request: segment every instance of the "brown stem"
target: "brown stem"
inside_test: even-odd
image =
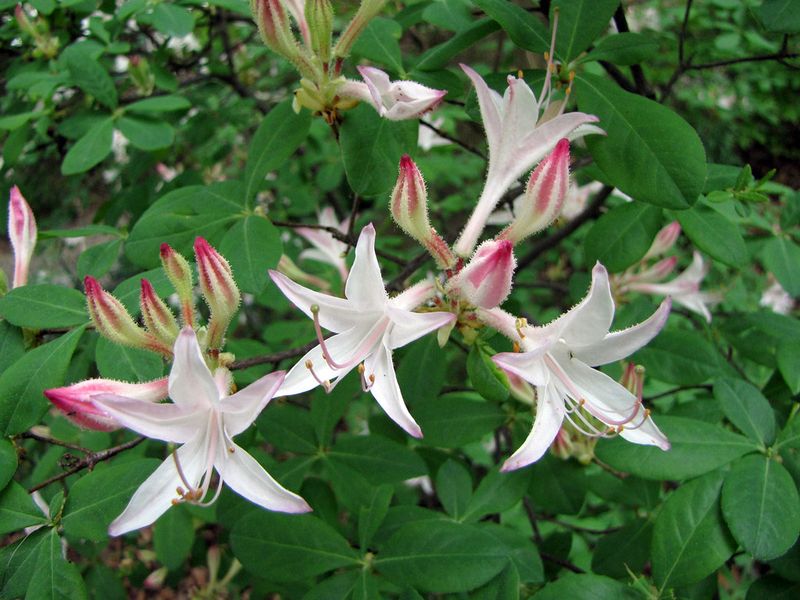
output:
[[[78,451],[86,455],[91,454],[92,451],[79,445],[35,433],[32,431],[21,433],[19,437],[23,439],[31,439],[43,442],[48,444],[55,445]]]
[[[388,283],[386,287],[387,291],[400,291],[404,281],[409,277],[431,257],[427,252],[423,252],[406,263],[406,265],[397,276]]]
[[[229,368],[233,370],[243,369],[254,366],[264,364],[278,363],[284,360],[305,354],[318,343],[315,340],[301,347],[276,353],[237,360],[232,363]]]
[[[441,137],[458,145],[467,151],[479,157],[484,160],[487,160],[486,155],[472,146],[452,136],[428,122],[424,120],[420,120],[421,125],[429,129]]]

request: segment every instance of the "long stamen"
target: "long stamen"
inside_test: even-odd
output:
[[[385,331],[389,319],[383,318],[378,320],[363,339],[358,347],[354,351],[351,359],[345,362],[341,363],[334,361],[329,351],[325,340],[323,336],[319,319],[319,311],[320,309],[318,305],[312,305],[310,308],[319,345],[322,352],[323,358],[332,369],[343,370],[350,369],[362,360],[369,352]]]
[[[369,391],[375,382],[375,377],[374,373],[369,375],[368,377],[365,377],[365,371],[366,369],[364,363],[360,363],[358,367],[358,371],[361,379],[362,391],[366,392]]]
[[[326,393],[330,393],[333,388],[331,384],[330,380],[323,380],[315,373],[313,363],[310,359],[305,361],[305,366],[310,372],[312,376],[317,382],[320,385],[325,389]]]

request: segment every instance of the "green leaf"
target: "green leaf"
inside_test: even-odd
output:
[[[601,34],[607,29],[610,20],[619,4],[619,0],[557,0],[551,4],[551,23],[553,19],[553,11],[559,9],[555,54],[563,61],[567,62],[575,58],[588,47]]]
[[[533,52],[540,53],[548,50],[550,46],[550,36],[545,26],[535,15],[506,0],[474,0],[475,4],[494,20],[498,22],[517,46]]]
[[[111,151],[113,136],[113,119],[109,117],[93,125],[68,151],[61,166],[61,174],[66,175],[73,175],[87,171],[104,160]]]
[[[141,118],[123,116],[117,121],[116,126],[120,131],[130,142],[134,147],[146,151],[150,151],[170,147],[174,141],[175,132],[171,125],[162,121],[157,121]]]
[[[618,578],[627,578],[629,571],[638,574],[642,572],[649,558],[653,527],[652,521],[643,519],[637,519],[625,525],[619,530],[604,536],[599,540],[592,555],[592,571],[602,575]]]
[[[574,462],[566,462],[553,456],[546,456],[533,465],[531,472],[532,482],[529,489],[529,496],[536,506],[549,514],[577,514],[583,506],[588,489],[588,483],[585,473],[585,469]]]
[[[161,377],[164,372],[164,362],[160,356],[150,351],[122,346],[100,337],[97,342],[95,353],[95,360],[100,376],[106,378],[132,382],[146,382]]]
[[[259,126],[250,143],[246,168],[244,198],[249,202],[261,187],[268,172],[282,166],[307,137],[311,122],[311,113],[305,109],[295,114],[290,101],[286,101],[271,109]]]
[[[673,111],[649,99],[626,92],[604,78],[586,73],[576,76],[575,85],[580,110],[598,116],[607,136],[590,136],[586,138],[591,154],[611,183],[636,200],[667,208],[685,209],[693,204],[702,190],[706,174],[706,158],[702,142],[693,128]]]
[[[747,453],[757,450],[758,446],[746,438],[709,423],[680,417],[656,416],[654,420],[670,441],[671,450],[663,451],[656,447],[635,445],[620,438],[601,440],[596,449],[597,458],[614,468],[646,479],[667,480],[687,479],[716,469]]]
[[[457,448],[471,442],[479,440],[496,429],[506,421],[506,415],[498,405],[483,401],[478,394],[459,392],[445,395],[414,407],[414,415],[423,431],[426,445],[450,448]]]
[[[726,476],[722,492],[722,510],[731,532],[738,542],[757,560],[769,560],[783,555],[797,540],[800,529],[800,497],[795,483],[788,471],[779,463],[767,457],[754,455],[745,457],[737,462]]]
[[[468,354],[466,366],[470,381],[477,392],[488,401],[498,403],[505,401],[509,395],[509,387],[507,375],[492,361],[490,356],[481,344],[474,344]]]
[[[485,18],[476,21],[468,28],[458,33],[445,42],[437,45],[420,55],[419,59],[415,66],[415,70],[422,71],[434,71],[446,67],[451,59],[463,51],[471,47],[477,42],[500,29],[500,25],[492,18]]]
[[[152,284],[157,295],[162,298],[166,298],[174,291],[162,267],[159,267],[154,269],[144,272],[129,278],[120,283],[112,292],[114,296],[123,304],[130,314],[134,315],[138,315],[140,311],[139,301],[140,302],[141,279],[147,279]]]
[[[270,406],[262,412],[256,422],[259,431],[268,442],[283,451],[312,455],[317,453],[317,446],[314,429],[311,420],[309,411],[300,407],[288,404]]]
[[[259,510],[240,518],[234,526],[230,538],[234,554],[248,571],[272,581],[297,581],[307,579],[338,568],[359,565],[358,557],[345,538],[328,525],[313,515],[288,515]]]
[[[33,576],[37,574],[36,565],[42,545],[48,539],[52,530],[42,529],[22,538],[17,542],[0,549],[0,584],[2,588],[2,598],[23,598]]]
[[[160,3],[155,6],[152,15],[152,22],[156,29],[162,33],[178,37],[185,36],[191,33],[194,27],[194,20],[192,14],[185,8],[174,4],[164,3]]]
[[[486,583],[508,564],[508,549],[500,541],[472,526],[448,521],[411,522],[399,528],[380,550],[374,563],[380,573],[388,579],[400,585],[410,585],[424,592],[450,593],[466,591]]]
[[[25,354],[25,344],[21,330],[5,321],[0,321],[0,374],[4,371]],[[3,479],[0,475],[0,483]]]
[[[85,585],[76,566],[67,561],[63,555],[62,542],[55,529],[51,529],[47,534],[40,548],[36,564],[36,576],[32,578],[25,597],[28,600],[82,600],[88,598]]]
[[[113,80],[107,71],[91,54],[87,45],[78,43],[65,49],[62,55],[70,74],[71,80],[87,94],[93,96],[101,103],[112,111],[118,106],[118,98],[116,88]]]
[[[27,328],[40,329],[66,327],[87,323],[89,319],[86,307],[86,300],[83,294],[76,290],[54,285],[43,284],[39,285],[27,285],[13,289],[0,299],[0,315],[14,325]]]
[[[436,483],[435,487],[440,501],[446,512],[458,521],[465,511],[472,494],[472,478],[469,471],[460,463],[449,458],[444,464],[440,466],[436,476]]]
[[[499,574],[483,586],[472,591],[470,595],[470,600],[476,600],[486,598],[491,598],[495,600],[519,600],[520,596],[520,578],[517,567],[513,563],[509,563]]]
[[[687,211],[676,212],[675,214],[684,232],[697,248],[723,263],[736,268],[742,267],[748,260],[748,253],[738,227],[725,216],[712,208],[700,204]]]
[[[736,546],[723,522],[719,502],[719,497],[723,479],[722,472],[714,472],[683,485],[666,500],[654,526],[652,546],[652,568],[655,582],[663,590],[669,587],[682,586],[697,582],[715,571],[732,555]]]
[[[363,103],[348,113],[341,127],[340,143],[346,176],[353,191],[361,196],[375,196],[387,193],[396,181],[399,161],[403,153],[415,146],[418,127],[416,121],[392,121],[380,117],[372,107]]]
[[[531,480],[532,472],[528,469],[503,473],[494,467],[481,481],[470,499],[462,519],[466,521],[474,521],[480,519],[486,515],[500,513],[516,505],[523,498]]]
[[[111,226],[100,224],[89,224],[84,226],[71,229],[55,229],[39,231],[37,236],[41,239],[60,238],[67,238],[98,235],[112,235],[120,238],[120,233],[118,229]]]
[[[153,472],[160,463],[154,459],[138,459],[114,465],[84,474],[72,487],[66,501],[62,522],[66,536],[73,538],[82,538],[99,542],[107,539],[107,529],[113,519],[120,515],[135,491]]]
[[[631,588],[622,583],[611,578],[592,574],[581,574],[567,573],[553,582],[548,583],[544,588],[533,596],[536,600],[562,600],[566,599],[597,600],[641,600],[641,595]]]
[[[18,464],[17,452],[14,446],[7,440],[0,440],[0,490],[4,489],[11,479],[16,471]]]
[[[787,385],[794,395],[800,392],[800,371],[797,367],[800,362],[800,341],[794,340],[788,340],[781,342],[778,346],[776,356],[779,370]]]
[[[659,229],[661,222],[661,209],[644,203],[634,202],[623,204],[613,208],[597,220],[588,233],[585,243],[586,256],[589,263],[599,261],[612,273],[620,272],[639,261],[646,253]]]
[[[27,353],[0,375],[0,431],[7,436],[21,433],[38,422],[50,405],[42,393],[46,389],[62,385],[70,360],[80,338],[84,331],[84,327],[80,327]]]
[[[367,551],[375,534],[378,530],[385,518],[394,492],[391,485],[385,484],[373,489],[372,495],[368,505],[361,507],[359,511],[358,526],[358,530],[359,546],[362,551]]]
[[[374,435],[366,436],[343,436],[338,438],[336,443],[327,456],[328,460],[340,463],[358,472],[373,484],[394,483],[426,474],[426,468],[424,463],[418,455],[403,445]]]
[[[714,395],[728,420],[747,436],[765,445],[769,444],[774,440],[776,425],[774,413],[768,401],[758,388],[747,382],[740,379],[730,378],[721,378],[714,383]]]
[[[279,230],[265,217],[257,215],[249,215],[233,225],[225,235],[219,245],[219,251],[230,263],[236,283],[243,291],[256,294],[262,293],[269,280],[267,270],[276,268],[283,251],[283,246]]]
[[[659,46],[658,42],[652,37],[642,34],[627,32],[622,32],[604,38],[598,41],[594,48],[581,58],[579,62],[598,61],[607,61],[620,66],[626,66],[643,63],[653,57],[657,53]]]
[[[408,346],[398,363],[397,370],[397,378],[404,397],[409,407],[417,408],[431,402],[435,402],[445,382],[447,365],[447,358],[444,349],[440,348],[435,335],[427,335]]]
[[[722,365],[723,359],[712,345],[700,334],[690,331],[664,331],[634,355],[634,360],[646,367],[648,376],[660,381],[682,385],[697,385],[726,372]]]
[[[126,243],[126,255],[134,264],[147,268],[160,266],[159,250],[162,243],[168,243],[178,252],[188,256],[193,255],[193,244],[195,237],[200,236],[209,239],[216,237],[242,216],[244,196],[240,182],[230,181],[207,186],[192,186],[176,189],[159,198],[139,219],[134,226]]]
[[[190,553],[195,538],[195,534],[191,516],[184,506],[177,506],[164,513],[156,522],[153,529],[153,542],[157,559],[166,567],[171,570],[179,569]]]
[[[87,274],[97,278],[103,276],[114,266],[122,248],[122,239],[115,239],[110,241],[92,246],[80,254],[77,264],[77,269],[78,277],[83,279]]]
[[[768,31],[791,34],[800,32],[800,7],[795,0],[765,0],[762,4],[754,10],[761,22]]]
[[[403,73],[402,57],[398,41],[402,34],[402,28],[396,21],[383,17],[375,17],[367,26],[353,45],[352,52],[379,64],[384,65],[399,73]]]
[[[12,481],[0,494],[0,535],[4,535],[30,526],[44,524],[49,520],[42,513],[26,490],[19,484]]]
[[[800,582],[783,580],[779,577],[770,574],[755,581],[748,587],[746,600],[795,600],[800,594]]]
[[[790,239],[782,237],[774,237],[764,245],[762,255],[765,267],[773,273],[782,286],[791,296],[796,297],[800,296],[800,247]]]
[[[17,129],[28,122],[34,117],[39,115],[40,113],[31,111],[0,117],[0,130],[5,130],[12,131]]]
[[[185,110],[191,107],[189,100],[181,96],[173,95],[164,95],[147,98],[129,104],[124,107],[126,112],[130,112],[146,114]]]

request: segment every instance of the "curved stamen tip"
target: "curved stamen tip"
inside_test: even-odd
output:
[[[319,305],[315,304],[312,304],[309,309],[312,313],[312,314],[316,314],[315,315],[319,313],[320,309]]]

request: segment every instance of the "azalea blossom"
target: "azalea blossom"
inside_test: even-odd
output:
[[[361,231],[355,250],[355,259],[345,287],[345,299],[307,289],[276,271],[270,271],[271,278],[292,303],[314,320],[319,343],[289,371],[278,395],[294,395],[322,385],[331,390],[336,381],[358,366],[363,388],[370,391],[387,415],[412,436],[421,437],[422,431],[407,409],[398,384],[392,360],[392,351],[413,341],[429,332],[452,322],[456,315],[444,312],[415,313],[411,311],[434,295],[435,287],[431,281],[420,282],[397,296],[389,298],[384,287],[375,251],[375,229],[370,223]],[[322,328],[332,331],[337,334],[323,340]]]
[[[30,263],[37,240],[37,227],[35,218],[32,210],[17,186],[13,186],[10,191],[8,222],[8,235],[14,252],[14,270],[12,287],[16,288],[27,284]]]
[[[770,286],[763,292],[759,301],[760,306],[769,308],[776,313],[786,315],[790,314],[795,306],[795,302],[791,295],[787,292],[777,280],[770,274],[769,279],[773,281]]]
[[[347,279],[348,271],[345,259],[348,249],[348,245],[334,237],[330,232],[320,228],[300,227],[294,230],[309,242],[314,247],[302,251],[298,257],[302,259],[309,259],[332,265],[336,268],[343,282]],[[326,228],[333,228],[344,234],[348,232],[350,220],[349,215],[340,223],[332,207],[325,207],[320,212],[318,216],[319,225]]]
[[[446,94],[446,90],[435,90],[413,81],[391,81],[388,75],[383,71],[373,67],[359,66],[358,70],[365,82],[347,80],[339,86],[338,93],[343,96],[356,99],[371,104],[382,117],[391,120],[401,120],[417,118],[428,112],[433,110],[439,105]]]
[[[478,240],[489,217],[506,190],[521,176],[546,156],[562,138],[573,140],[591,133],[603,133],[601,129],[590,124],[599,121],[595,116],[578,112],[564,113],[565,102],[550,104],[552,63],[548,63],[548,71],[538,100],[524,79],[509,76],[507,89],[502,97],[488,86],[478,73],[465,64],[460,65],[475,86],[489,149],[489,166],[484,187],[477,205],[454,248],[461,257],[470,255]]]
[[[615,310],[606,268],[598,263],[593,270],[591,288],[586,298],[568,312],[545,326],[532,327],[499,309],[478,310],[477,314],[482,321],[518,341],[523,353],[499,353],[492,358],[501,368],[522,378],[536,387],[537,399],[536,415],[532,431],[523,444],[502,466],[505,471],[521,468],[538,460],[555,439],[565,419],[578,431],[589,436],[603,437],[616,434],[633,443],[657,446],[665,451],[670,448],[669,442],[655,424],[637,396],[603,373],[592,368],[623,359],[649,342],[662,329],[670,310],[670,299],[665,299],[655,313],[642,323],[621,331],[609,332]]]
[[[168,395],[168,382],[167,377],[143,383],[130,383],[107,379],[90,379],[68,386],[44,390],[44,395],[72,422],[84,428],[102,431],[111,431],[121,428],[122,424],[101,407],[94,402],[93,397],[99,394],[112,394],[148,402],[156,402],[166,399]]]
[[[110,525],[108,534],[116,536],[151,524],[172,505],[181,502],[201,503],[210,489],[213,471],[219,474],[216,492],[206,504],[213,502],[220,492],[223,481],[234,491],[252,502],[270,510],[292,513],[308,512],[312,509],[301,497],[287,490],[275,481],[250,454],[234,443],[232,438],[248,428],[271,399],[283,381],[284,372],[273,372],[229,397],[230,373],[225,369],[217,369],[213,375],[206,364],[194,331],[187,327],[181,330],[174,347],[174,360],[168,381],[169,395],[173,403],[155,404],[137,399],[109,393],[92,396],[93,402],[122,424],[145,436],[181,445],[156,470],[137,490],[126,508]]]
[[[481,244],[467,265],[448,281],[447,288],[448,295],[452,298],[464,298],[475,306],[486,308],[492,308],[502,303],[511,291],[514,272],[516,267],[516,260],[513,254],[513,243],[505,238],[500,240],[488,240]]]
[[[671,281],[663,283],[653,282],[663,277],[659,268],[663,264],[663,270],[668,270],[670,265],[674,265],[677,257],[672,257],[661,261],[652,268],[637,276],[632,277],[618,287],[620,292],[632,291],[655,295],[671,296],[674,301],[692,311],[702,315],[707,322],[711,322],[712,317],[708,307],[719,303],[722,299],[722,294],[715,292],[700,292],[700,287],[710,268],[710,263],[704,260],[701,253],[694,251],[692,264]]]

